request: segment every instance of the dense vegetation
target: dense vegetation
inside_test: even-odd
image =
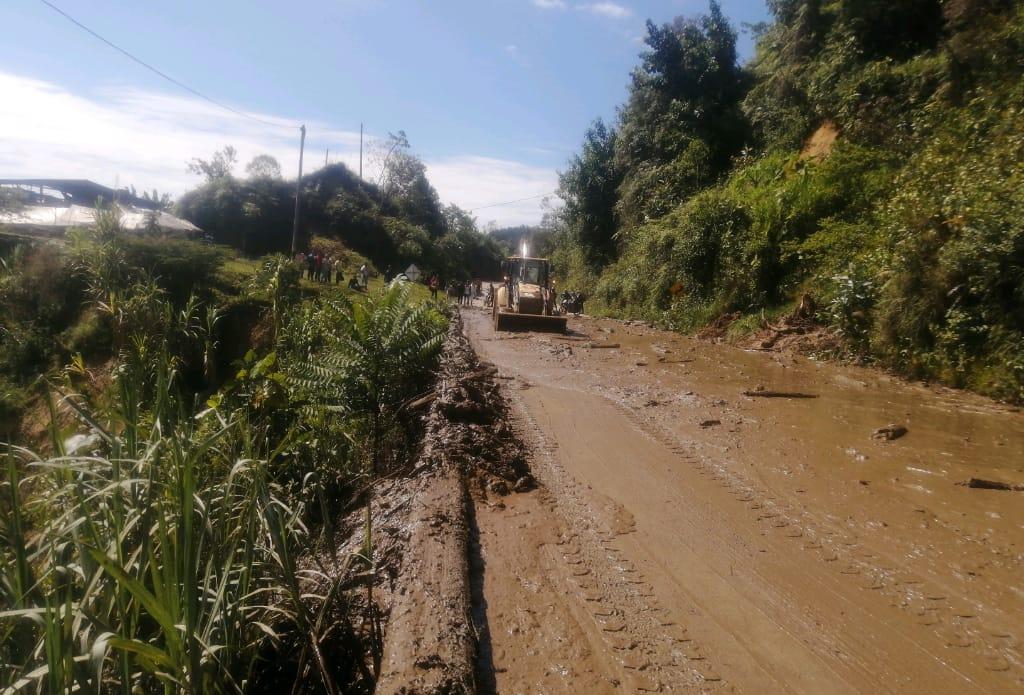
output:
[[[333,239],[368,258],[381,272],[390,267],[396,272],[414,262],[422,271],[450,278],[484,277],[497,269],[500,253],[497,244],[478,230],[474,217],[454,204],[442,205],[426,174],[426,167],[409,149],[408,141],[400,135],[391,137],[380,158],[381,173],[377,181],[364,181],[342,164],[332,164],[303,177],[300,216],[300,247],[304,251],[313,235]],[[257,156],[246,168],[247,176],[241,179],[233,175],[235,152],[228,146],[208,160],[194,159],[190,169],[204,177],[203,185],[185,194],[176,205],[178,213],[208,233],[215,241],[238,249],[245,255],[290,251],[296,183],[282,179],[277,161],[266,155]]]
[[[816,320],[839,336],[842,350],[922,378],[933,378],[1010,400],[1024,400],[1024,184],[1024,6],[1008,0],[768,0],[775,21],[758,28],[757,54],[747,66],[737,65],[734,32],[714,1],[707,16],[648,26],[647,46],[616,124],[594,123],[561,179],[562,210],[556,259],[569,284],[593,296],[589,306],[613,314],[642,316],[682,330],[695,330],[724,316],[782,314],[799,301],[816,308]]]
[[[333,530],[342,514],[370,504],[371,482],[407,464],[417,437],[417,421],[403,406],[429,386],[447,323],[420,288],[396,283],[364,294],[301,282],[299,267],[280,255],[245,264],[217,246],[184,241],[139,241],[121,233],[116,209],[101,210],[95,230],[75,234],[67,248],[27,245],[6,249],[0,285],[3,400],[12,411],[33,400],[48,413],[48,441],[34,441],[24,427],[14,432],[25,446],[0,446],[0,687],[35,693],[80,692],[370,692],[374,680],[381,638],[372,603],[355,599],[376,580],[372,529],[365,525],[361,553],[326,561],[315,551],[320,544],[338,540]]]

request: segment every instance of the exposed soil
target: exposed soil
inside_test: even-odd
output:
[[[572,320],[573,336],[495,333],[485,312],[471,308],[463,311],[467,334],[481,358],[493,364],[539,489],[508,496],[471,484],[469,571],[478,644],[475,685],[484,693],[698,691],[837,693],[1015,692],[1024,688],[1024,665],[1019,640],[1024,633],[1024,494],[1014,487],[1024,483],[1024,415],[968,394],[907,384],[870,370],[830,365],[782,353],[740,350],[612,320]],[[1006,483],[999,490],[969,485],[971,478]],[[590,342],[620,345],[606,350],[588,347]]]
[[[480,590],[476,518],[473,506],[489,494],[498,496],[535,487],[525,460],[525,452],[510,426],[510,414],[498,388],[495,367],[480,363],[462,332],[461,320],[454,320],[444,347],[441,366],[434,392],[418,402],[430,408],[425,420],[423,448],[412,470],[380,484],[374,495],[374,519],[377,568],[374,600],[386,623],[380,671],[376,693],[455,694],[477,692],[480,625],[474,620]],[[338,554],[343,557],[355,551],[356,532]],[[355,515],[344,524],[350,530],[359,524]]]
[[[819,128],[807,138],[800,155],[800,159],[821,159],[828,156],[833,148],[839,136],[839,132],[835,123],[830,120],[825,120]]]

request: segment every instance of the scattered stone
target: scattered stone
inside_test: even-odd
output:
[[[535,481],[531,475],[527,474],[517,479],[513,487],[513,490],[518,493],[523,493],[532,490],[535,486]]]
[[[874,439],[889,441],[893,441],[902,437],[908,433],[908,429],[904,426],[896,424],[891,424],[877,429],[873,432],[872,437]]]
[[[845,449],[845,453],[850,456],[854,458],[857,462],[862,462],[866,460],[867,456],[860,452],[856,449],[852,447]]]
[[[493,479],[488,485],[488,490],[493,493],[503,496],[507,496],[510,492],[508,484],[506,481],[499,479]]]
[[[601,630],[608,632],[621,632],[626,628],[625,622],[618,618],[613,617],[605,621],[601,621]]]
[[[625,668],[640,671],[647,669],[650,665],[650,661],[643,656],[645,655],[634,652],[631,652],[621,657],[622,664]]]
[[[966,482],[957,484],[971,488],[1007,491],[1024,491],[1024,484],[1014,484],[992,480],[972,477]]]

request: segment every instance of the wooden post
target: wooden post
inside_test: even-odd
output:
[[[301,188],[301,181],[303,164],[304,144],[306,133],[305,125],[302,125],[300,129],[301,136],[300,141],[300,154],[298,176],[296,186],[295,202],[291,248],[291,253],[293,257],[297,252],[297,248],[299,228]]]

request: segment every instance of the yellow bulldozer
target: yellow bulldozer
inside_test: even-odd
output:
[[[548,259],[523,256],[511,256],[502,263],[503,281],[497,288],[492,299],[492,312],[495,330],[531,330],[557,332],[566,332],[567,317],[559,314],[555,299],[555,293],[550,273],[550,263]]]

